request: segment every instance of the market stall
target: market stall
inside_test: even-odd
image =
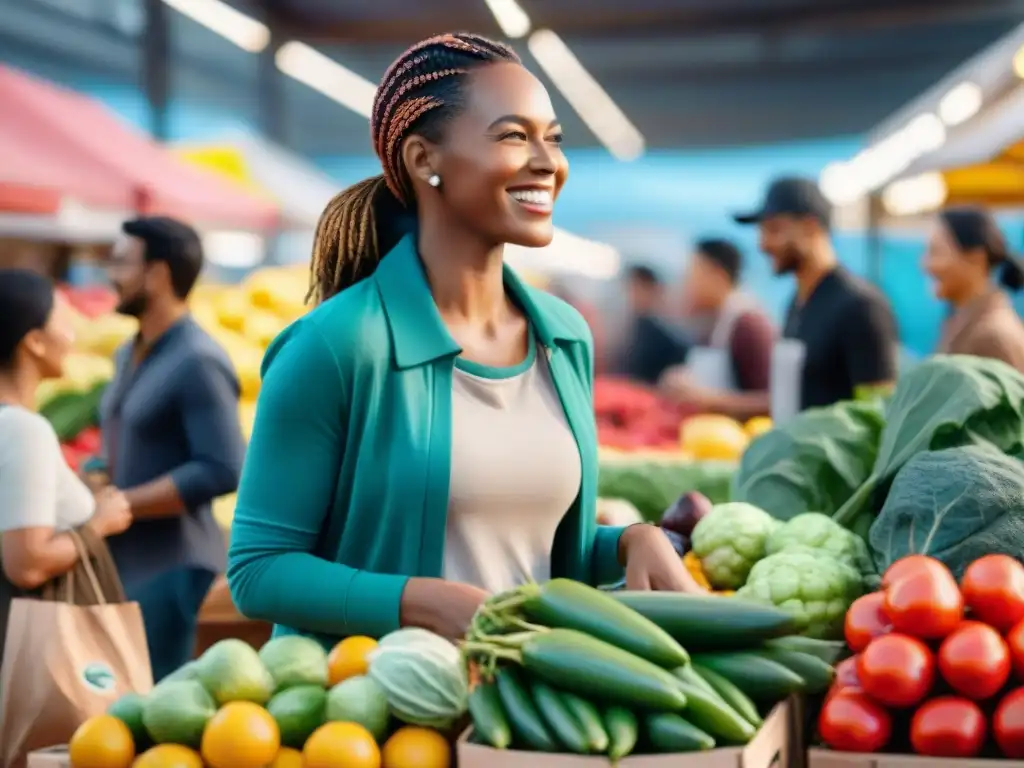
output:
[[[279,213],[272,202],[215,175],[184,163],[148,137],[126,125],[96,101],[6,66],[0,66],[0,100],[4,105],[4,119],[0,124],[0,146],[5,147],[4,156],[19,155],[22,162],[3,168],[0,179],[22,185],[40,185],[82,205],[115,212],[122,217],[133,212],[158,213],[180,217],[200,227],[260,231],[275,227]]]

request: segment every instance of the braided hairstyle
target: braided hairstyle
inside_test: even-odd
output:
[[[371,140],[383,168],[383,174],[358,183],[337,194],[327,205],[318,222],[315,233],[307,300],[323,301],[372,274],[380,258],[415,226],[415,202],[411,179],[402,162],[401,147],[406,137],[415,133],[433,142],[440,142],[445,124],[463,108],[467,73],[478,67],[497,62],[521,63],[517,54],[505,45],[468,33],[450,33],[431,38],[412,46],[389,67],[376,91],[370,123]]]

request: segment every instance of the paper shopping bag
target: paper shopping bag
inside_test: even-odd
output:
[[[75,535],[82,556],[80,564],[98,601],[98,605],[75,605],[75,571],[63,577],[66,602],[39,599],[17,598],[11,601],[0,678],[0,767],[24,768],[30,751],[66,743],[80,724],[93,715],[102,714],[115,699],[128,692],[148,693],[153,683],[142,615],[137,603],[108,602],[91,566],[91,559]]]

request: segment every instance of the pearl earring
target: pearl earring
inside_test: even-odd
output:
[[[432,187],[437,188],[441,185],[441,179],[439,175],[435,173],[429,177],[428,182]]]

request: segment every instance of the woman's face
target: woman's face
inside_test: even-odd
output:
[[[954,301],[970,292],[978,282],[987,279],[987,269],[982,255],[962,251],[944,223],[940,219],[935,221],[930,234],[922,264],[924,271],[932,278],[934,295],[941,300]]]
[[[34,363],[43,378],[60,378],[63,374],[63,362],[73,345],[75,338],[74,315],[71,307],[58,291],[54,298],[54,305],[47,322],[43,328],[30,331],[23,340],[22,345],[28,359]]]
[[[521,66],[513,63],[500,63],[481,68],[470,75],[465,108],[447,127],[435,170],[441,179],[441,199],[456,219],[494,244],[509,243],[529,247],[541,247],[550,244],[554,233],[552,218],[553,204],[568,176],[568,163],[561,149],[561,132],[549,95],[540,81]]]

